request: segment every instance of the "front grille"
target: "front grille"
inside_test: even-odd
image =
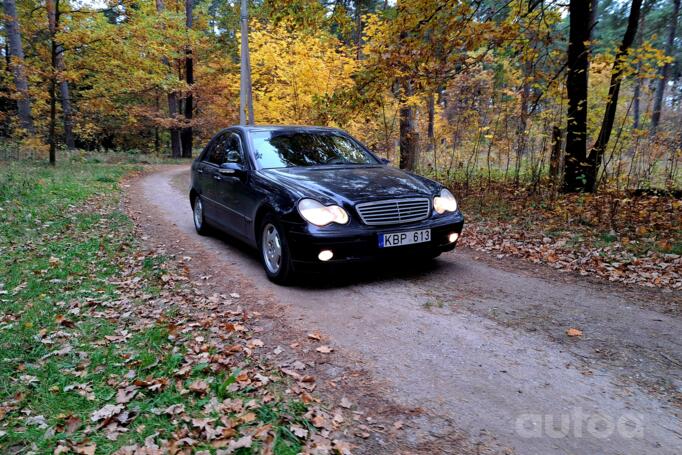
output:
[[[363,222],[368,225],[381,225],[405,223],[423,220],[429,216],[430,212],[430,200],[427,198],[412,198],[410,199],[395,199],[357,204],[356,209]]]

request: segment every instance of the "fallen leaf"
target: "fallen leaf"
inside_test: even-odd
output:
[[[241,417],[241,421],[245,423],[249,423],[255,421],[257,417],[255,413],[251,412],[245,414]]]
[[[116,402],[120,404],[124,404],[130,402],[135,396],[138,392],[136,385],[131,385],[124,388],[118,389],[116,397]]]
[[[71,328],[75,327],[75,324],[71,321],[65,318],[65,316],[61,315],[57,315],[55,318],[55,322],[59,325],[69,328]]]
[[[326,353],[324,354],[331,353],[333,350],[334,349],[326,345],[319,346],[321,347],[316,348],[316,351],[322,353]]]
[[[248,435],[236,440],[231,440],[227,448],[225,449],[220,449],[216,451],[216,455],[228,455],[241,448],[250,448],[252,445],[252,436]]]
[[[91,417],[91,421],[94,422],[107,419],[112,417],[118,414],[123,410],[123,406],[119,404],[116,405],[108,404],[100,409],[92,413]]]
[[[583,332],[580,330],[576,328],[570,328],[566,330],[566,335],[570,337],[579,337],[583,335]]]
[[[82,424],[82,420],[77,416],[69,415],[66,420],[65,423],[65,430],[66,434],[71,434],[78,430]]]
[[[94,455],[96,450],[97,445],[94,443],[84,443],[73,447],[73,451],[77,454],[84,455]]]
[[[253,339],[249,341],[247,345],[250,348],[259,347],[263,347],[264,345],[264,343],[259,339]]]
[[[308,430],[298,425],[292,425],[291,424],[290,429],[297,437],[305,439],[308,435]]]
[[[344,441],[337,439],[335,439],[331,442],[333,443],[333,447],[338,454],[343,455],[352,455],[351,449],[351,445],[348,443]]]
[[[37,426],[43,429],[48,427],[47,422],[44,416],[40,415],[36,416],[32,416],[28,417],[25,421],[26,425],[35,426]]]
[[[320,428],[324,428],[327,424],[326,420],[323,416],[319,415],[316,415],[311,421],[311,422],[315,427]]]
[[[209,386],[207,382],[202,380],[197,380],[190,384],[189,389],[191,391],[200,394],[205,394],[207,391]]]
[[[183,404],[175,404],[170,406],[163,410],[163,412],[170,415],[174,415],[184,413],[185,409]]]

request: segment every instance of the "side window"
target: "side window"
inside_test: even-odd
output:
[[[220,165],[224,163],[235,163],[242,164],[243,162],[240,137],[234,133],[225,133],[225,134],[217,138],[212,149],[207,153],[207,161],[217,165]]]
[[[202,156],[202,161],[206,162],[210,161],[211,156],[215,147],[215,142],[209,142],[206,147],[205,151]]]
[[[243,164],[243,160],[241,147],[241,143],[240,139],[238,135],[234,133],[230,133],[227,139],[225,146],[226,153],[225,162],[232,163]]]
[[[217,165],[220,165],[225,162],[225,143],[229,134],[229,133],[221,135],[217,138],[211,151],[209,151],[208,160],[210,162]]]

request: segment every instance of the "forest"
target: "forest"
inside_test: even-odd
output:
[[[0,369],[0,454],[392,455],[397,454],[679,454],[682,393],[682,47],[681,0],[3,0],[0,24]],[[256,169],[223,159],[192,162],[220,129],[240,123],[318,125],[344,129],[389,163],[313,161],[311,167]],[[288,286],[275,285],[266,277],[268,260],[287,271],[290,244],[311,254],[310,271]],[[378,206],[379,224],[365,221],[360,210],[377,202],[396,205],[398,222],[383,223],[387,206]],[[317,223],[300,212],[304,203],[347,216]],[[204,200],[240,237],[232,237],[204,221]],[[386,235],[417,235],[423,240],[390,248],[400,254],[383,256]],[[239,153],[239,137],[227,131],[218,143]],[[241,87],[250,65],[252,116]],[[418,202],[423,218],[402,218],[399,202],[407,202],[407,217]],[[222,198],[194,190],[201,179]],[[354,261],[369,251],[382,261]]]
[[[542,0],[480,1],[268,0],[250,2],[250,41],[255,123],[333,125],[347,130],[397,165],[469,187],[504,182],[515,185],[550,186],[569,191],[676,189],[680,187],[680,149],[682,141],[682,48],[678,21],[680,0],[604,0],[559,2]],[[4,0],[3,59],[0,114],[3,153],[9,157],[35,157],[55,162],[63,150],[112,150],[190,158],[219,128],[239,122],[239,2],[202,0],[108,1],[103,3],[67,0]]]

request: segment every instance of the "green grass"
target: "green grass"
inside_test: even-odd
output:
[[[676,242],[672,244],[672,249],[671,249],[670,253],[678,255],[682,255],[682,242]]]
[[[435,307],[440,309],[444,308],[445,304],[446,303],[439,299],[434,299],[436,300],[429,300],[423,303],[422,305],[424,309],[429,310]]]
[[[119,181],[131,166],[98,164],[84,161],[60,164],[57,168],[24,163],[3,165],[0,172],[0,453],[21,452],[51,453],[64,440],[73,445],[83,441],[97,443],[97,453],[109,453],[125,445],[142,444],[146,437],[158,433],[168,439],[177,428],[171,417],[152,412],[179,403],[184,404],[187,415],[201,416],[208,397],[197,399],[178,389],[172,377],[183,361],[185,352],[170,341],[168,327],[161,321],[119,343],[102,343],[103,337],[117,334],[116,321],[93,317],[82,303],[87,301],[96,306],[120,297],[122,291],[115,286],[121,272],[121,265],[136,252],[131,221],[116,208],[120,192]],[[108,404],[115,403],[117,383],[132,370],[138,379],[169,378],[168,385],[159,392],[141,391],[126,407],[134,412],[134,418],[114,442],[90,421],[90,414]],[[293,422],[307,426],[305,404],[279,398],[255,408],[258,419],[249,426],[272,424],[275,437],[274,449],[276,454],[294,454],[301,450],[300,440],[289,431],[288,425]],[[193,368],[183,387],[199,378],[213,384],[213,393],[220,399],[232,397],[250,400],[249,390],[229,392],[238,370],[217,375],[206,365]],[[155,256],[145,258],[138,274],[144,293],[159,296],[166,258]],[[69,416],[77,416],[83,423],[73,434],[65,434],[65,422]],[[237,453],[258,453],[259,441],[250,449],[241,449]],[[30,423],[38,416],[45,420],[46,428]],[[72,350],[62,355],[50,354],[70,345]],[[194,449],[213,449],[206,443],[198,442]],[[81,304],[79,313],[69,312],[75,302]],[[171,318],[175,310],[171,305],[166,315]],[[84,431],[89,424],[93,428],[89,434]],[[75,384],[87,384],[80,389]]]
[[[77,299],[104,299],[116,297],[115,289],[106,281],[117,272],[115,256],[133,239],[124,233],[103,241],[100,235],[101,230],[123,231],[130,227],[130,222],[120,212],[77,211],[87,199],[98,194],[117,194],[119,180],[127,169],[121,166],[104,166],[93,168],[77,165],[66,165],[55,168],[23,164],[4,167],[0,173],[0,201],[3,217],[0,227],[0,282],[4,291],[1,297],[3,322],[0,328],[0,401],[31,412],[31,416],[43,416],[48,426],[56,426],[69,414],[86,416],[114,391],[98,378],[122,371],[121,361],[108,349],[95,347],[92,343],[113,331],[112,325],[103,320],[82,320],[64,313],[67,303]],[[3,447],[21,447],[35,444],[38,452],[47,452],[60,437],[34,425],[27,425],[23,415],[10,409],[1,424],[7,433],[0,441]],[[92,382],[92,400],[65,389],[71,383]],[[52,345],[41,342],[44,336],[68,329],[72,334],[69,341]],[[80,378],[73,375],[84,358],[78,352],[84,352],[91,363],[86,377]],[[48,356],[67,342],[73,350],[64,356]],[[57,319],[58,315],[74,321],[71,328],[62,327]],[[33,382],[21,378],[35,377]]]

